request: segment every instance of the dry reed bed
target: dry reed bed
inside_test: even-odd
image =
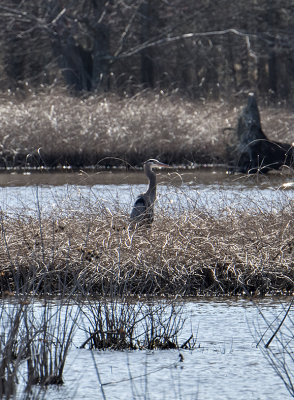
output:
[[[214,102],[193,102],[174,95],[170,96],[145,92],[130,98],[123,98],[113,95],[95,95],[84,98],[70,96],[66,91],[54,89],[39,93],[31,93],[21,100],[17,100],[13,95],[2,95],[0,109],[0,167],[35,167],[44,166],[49,168],[67,165],[75,167],[124,165],[124,162],[134,165],[155,157],[167,162],[179,164],[202,163],[227,163],[233,155],[227,152],[231,139],[232,132],[224,128],[235,128],[240,111],[247,102],[246,98],[237,100],[234,104],[222,101]],[[260,107],[264,131],[271,139],[292,142],[293,113],[284,108],[276,107]]]
[[[112,215],[109,210],[102,209],[87,213],[78,211],[62,218],[55,215],[46,218],[26,216],[10,217],[2,215],[0,256],[1,262],[0,287],[2,292],[30,292],[35,293],[95,295],[172,295],[189,296],[200,295],[275,294],[292,293],[294,286],[293,258],[294,240],[293,217],[294,210],[291,205],[287,208],[278,212],[257,211],[253,212],[225,210],[217,216],[198,210],[184,212],[180,215],[169,215],[163,210],[157,211],[156,219],[151,229],[145,230],[129,231],[127,223],[127,216],[117,212]]]

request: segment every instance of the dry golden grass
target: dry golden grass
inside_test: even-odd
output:
[[[192,296],[198,295],[277,294],[292,293],[294,288],[294,235],[293,218],[294,210],[291,204],[279,212],[271,211],[233,211],[228,209],[217,215],[201,210],[186,211],[181,214],[171,215],[164,210],[158,210],[152,229],[132,231],[128,230],[128,216],[118,212],[111,214],[109,210],[101,208],[87,212],[68,213],[68,217],[54,215],[44,218],[23,215],[15,218],[2,216],[1,228],[2,232],[0,245],[1,275],[0,284],[1,292],[27,292],[56,294],[105,295],[169,295]]]
[[[70,96],[65,90],[49,89],[42,93],[32,93],[18,101],[14,95],[2,95],[0,110],[0,167],[35,167],[44,166],[48,168],[67,165],[74,167],[124,165],[124,162],[137,165],[149,158],[158,158],[163,161],[177,164],[206,163],[227,163],[233,155],[227,152],[227,145],[231,140],[232,131],[224,130],[226,128],[235,128],[240,111],[247,102],[246,98],[233,102],[192,102],[175,95],[169,96],[145,92],[130,98],[123,98],[113,95],[94,95],[83,98]],[[292,142],[293,113],[282,107],[260,106],[264,132],[273,140]]]

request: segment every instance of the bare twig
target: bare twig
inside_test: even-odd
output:
[[[279,325],[271,337],[265,345],[265,348],[268,348],[272,341],[279,331],[283,324],[290,310],[293,303],[294,299],[292,299],[288,308],[284,316]]]

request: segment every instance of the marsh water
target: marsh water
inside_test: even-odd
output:
[[[136,351],[92,351],[78,348],[85,339],[85,332],[78,328],[74,338],[74,343],[67,358],[64,373],[64,385],[58,388],[50,385],[45,394],[45,399],[98,399],[102,398],[111,399],[245,399],[285,399],[290,397],[284,384],[263,353],[262,346],[255,346],[264,333],[265,341],[269,339],[279,320],[290,300],[265,299],[255,304],[243,299],[195,299],[185,303],[184,309],[186,320],[185,328],[181,334],[183,341],[193,333],[197,344],[194,350]],[[110,209],[129,211],[136,196],[146,188],[146,178],[141,171],[70,172],[45,173],[6,173],[0,175],[0,206],[3,212],[11,214],[26,212],[40,213],[60,212],[101,205]],[[209,168],[195,171],[188,170],[159,173],[157,207],[166,208],[168,213],[202,208],[216,213],[225,209],[266,210],[277,211],[290,206],[294,198],[294,191],[291,186],[292,176],[288,173],[258,176],[227,175],[225,171]],[[277,342],[273,341],[272,348],[276,354],[282,354]],[[273,322],[273,327],[269,330],[267,325]],[[184,358],[180,362],[180,352]]]
[[[43,212],[61,211],[67,208],[73,209],[88,206],[101,205],[110,209],[120,209],[128,213],[137,195],[146,190],[147,180],[142,171],[114,171],[99,172],[66,172],[10,173],[0,174],[0,206],[3,211],[14,213],[25,208],[33,211],[37,208]],[[228,175],[224,169],[203,168],[198,170],[185,170],[166,173],[162,172],[158,173],[158,186],[157,201],[158,207],[162,207],[173,212],[203,208],[211,212],[234,208],[238,209],[255,210],[267,209],[272,211],[278,210],[291,204],[294,197],[294,175],[290,173],[279,173],[263,175]]]
[[[64,372],[64,384],[58,387],[51,384],[45,393],[36,388],[39,398],[59,400],[82,399],[157,399],[161,399],[238,400],[271,400],[291,398],[284,384],[269,362],[265,354],[264,344],[272,335],[284,315],[290,300],[264,299],[255,303],[242,299],[194,299],[183,304],[182,315],[186,322],[179,336],[179,344],[183,343],[193,332],[196,343],[194,350],[171,350],[99,351],[79,348],[86,338],[87,321],[83,318],[78,320],[72,346],[66,360]],[[287,366],[289,377],[293,378],[293,360],[285,358],[278,340],[274,339],[269,350],[279,358],[281,354],[283,363],[279,366],[278,371],[286,378],[283,364]],[[289,335],[293,330],[293,321],[290,314],[280,330]],[[287,341],[294,340],[292,335],[287,337]],[[263,336],[263,342],[259,342]]]

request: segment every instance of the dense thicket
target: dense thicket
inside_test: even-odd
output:
[[[293,92],[294,79],[293,58],[294,6],[292,0],[245,0],[234,2],[227,0],[115,0],[85,0],[81,1],[49,0],[38,2],[31,0],[2,0],[0,7],[0,88],[4,90],[29,85],[51,84],[55,81],[63,81],[74,89],[87,91],[104,90],[133,93],[145,87],[182,91],[193,98],[223,97],[229,94],[253,89],[264,96],[275,98],[289,99]]]

